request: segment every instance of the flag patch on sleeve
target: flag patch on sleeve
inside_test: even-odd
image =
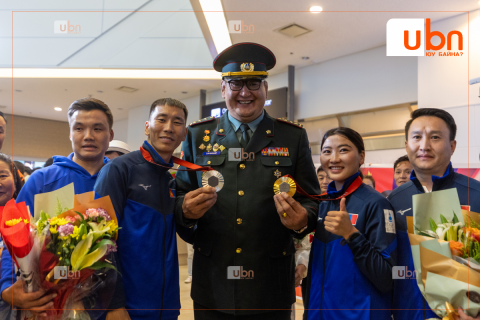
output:
[[[396,233],[395,228],[395,221],[394,214],[392,210],[384,209],[385,218],[385,222],[386,232],[389,233]]]
[[[358,214],[349,214],[352,225],[356,225],[357,220],[358,218]]]

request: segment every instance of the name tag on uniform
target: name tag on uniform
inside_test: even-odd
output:
[[[214,155],[219,155],[222,153],[219,151],[215,152],[203,152],[203,156]]]
[[[262,156],[279,156],[288,157],[289,155],[289,153],[288,148],[278,147],[269,147],[271,148],[266,148],[262,150]]]
[[[358,214],[349,214],[349,215],[352,225],[356,225],[356,223],[358,218]]]

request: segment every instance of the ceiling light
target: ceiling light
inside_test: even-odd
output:
[[[294,38],[303,35],[312,31],[312,30],[309,29],[305,27],[299,25],[295,23],[292,23],[288,25],[275,30],[273,31],[276,31],[292,38]]]
[[[229,32],[225,18],[225,16],[221,1],[222,0],[200,0],[200,4],[204,13],[205,18],[218,54],[223,51],[223,50],[232,45]]]
[[[313,6],[310,8],[310,12],[315,13],[319,13],[319,12],[323,11],[322,7],[318,6]]]
[[[62,111],[62,108],[58,107],[55,107],[54,110],[57,111]]]
[[[194,79],[217,80],[221,78],[221,74],[213,70],[187,70],[183,69],[179,70],[151,69],[93,69],[41,68],[13,68],[13,78],[92,78],[115,79],[121,78],[126,79]],[[0,68],[0,78],[12,78],[12,68]]]

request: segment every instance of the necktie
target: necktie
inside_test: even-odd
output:
[[[249,128],[248,124],[241,124],[240,128],[242,132],[242,137],[240,141],[241,146],[244,148],[247,146],[250,140],[250,137],[248,133]]]

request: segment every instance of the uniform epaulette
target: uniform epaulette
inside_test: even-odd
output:
[[[304,126],[299,123],[294,121],[290,121],[285,118],[277,118],[278,121],[285,123],[290,124],[299,128],[304,128],[302,127]]]
[[[215,117],[211,116],[204,118],[193,122],[188,125],[191,126],[192,126],[211,121],[215,119]]]

